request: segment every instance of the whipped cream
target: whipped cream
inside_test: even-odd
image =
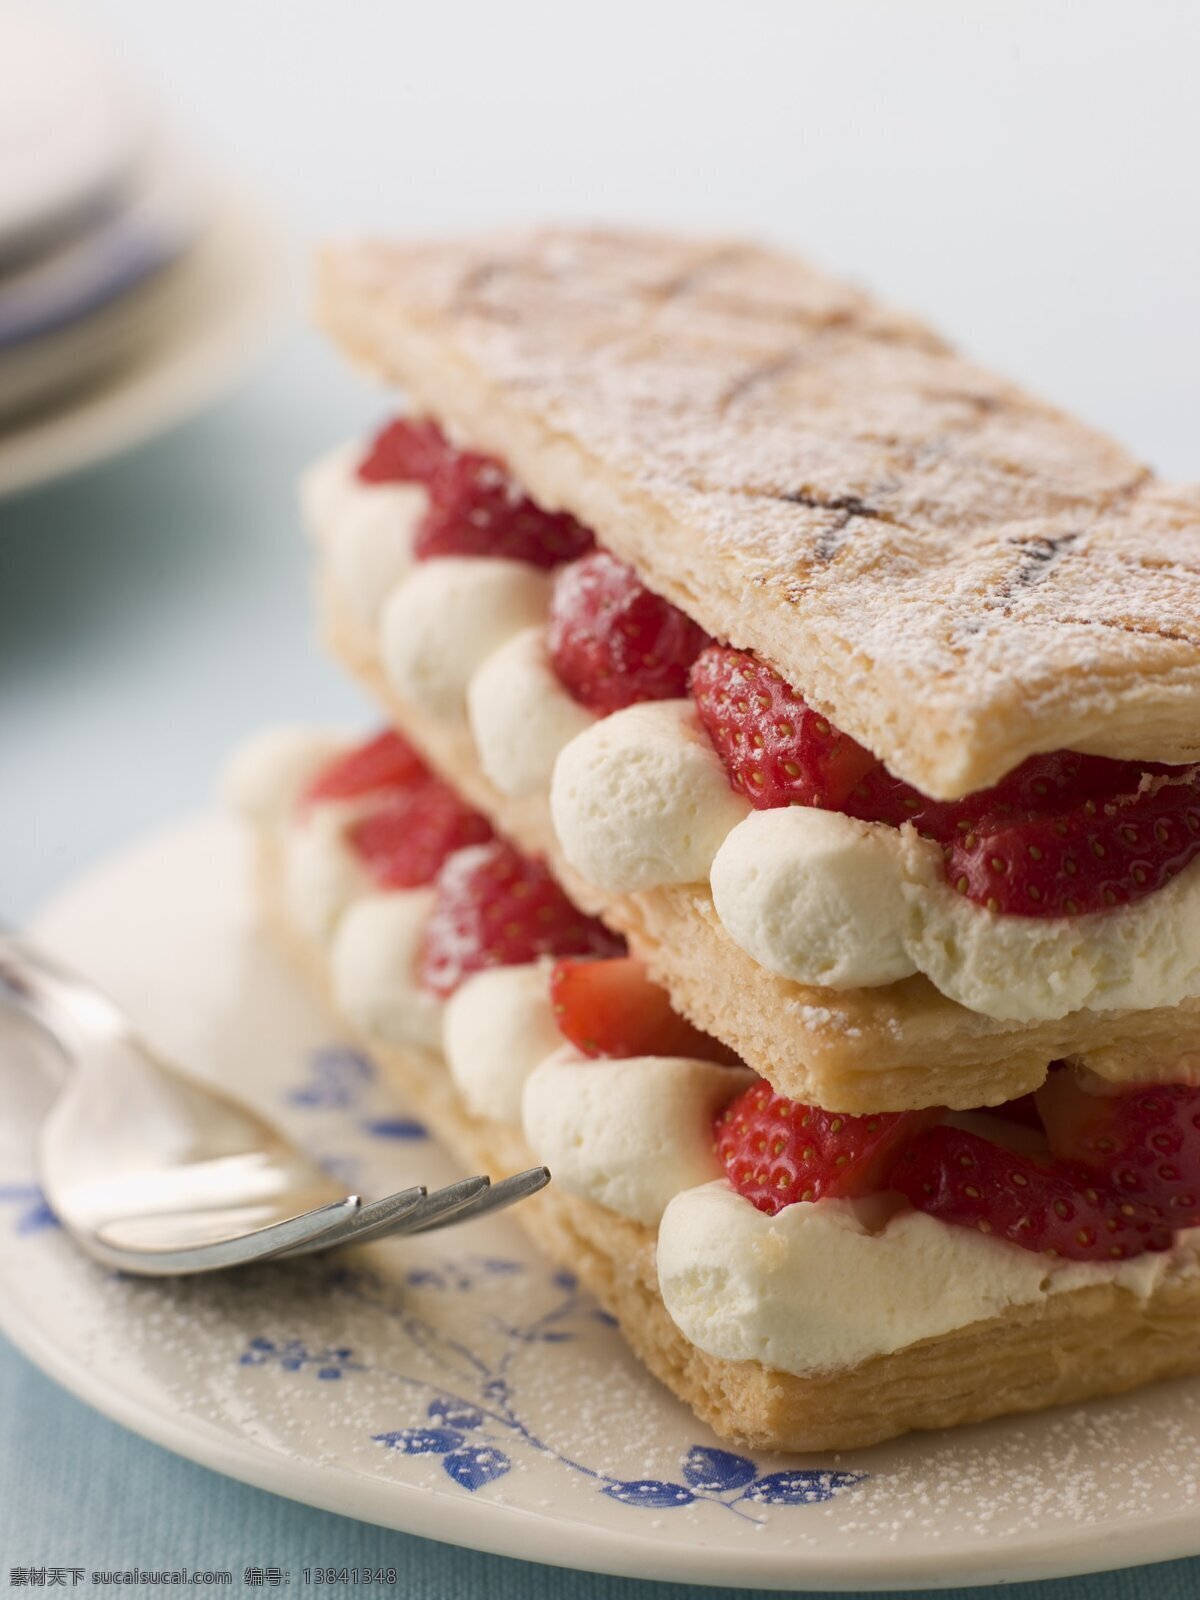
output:
[[[752,813],[730,832],[713,861],[711,883],[717,912],[729,935],[763,967],[795,981],[837,988],[871,986],[924,972],[943,994],[972,1010],[1006,1021],[1052,1020],[1084,1007],[1099,1010],[1172,1006],[1200,991],[1200,864],[1193,865],[1161,889],[1130,906],[1069,918],[1026,918],[994,913],[963,898],[943,878],[940,850],[911,829],[857,822],[836,813],[793,807]]]
[[[302,513],[316,543],[324,565],[341,598],[359,620],[373,625],[387,596],[414,564],[413,548],[417,530],[429,507],[429,495],[421,485],[404,483],[365,483],[357,477],[357,464],[364,450],[361,445],[343,445],[316,463],[302,476],[300,492]]]
[[[906,903],[894,853],[881,831],[831,812],[790,806],[782,809],[750,812],[726,837],[712,862],[711,883],[718,916],[734,941],[770,970],[809,984],[838,988],[885,984],[910,975],[915,970],[900,933],[906,923]]]
[[[551,961],[491,968],[469,976],[446,1002],[442,1030],[442,1045],[453,1081],[470,1113],[511,1125],[520,1126],[523,1088],[531,1072],[548,1056],[562,1048],[563,1039],[555,1020],[547,988]]]
[[[514,798],[548,790],[559,751],[598,720],[572,697],[557,677],[547,653],[545,628],[539,626],[523,629],[486,657],[471,679],[467,690],[468,715],[483,773],[501,793]]]
[[[259,825],[274,822],[289,814],[318,773],[349,745],[347,736],[336,732],[282,724],[262,731],[241,742],[226,761],[219,783],[221,802],[248,821]]]
[[[711,1355],[730,1360],[754,1360],[770,1368],[801,1375],[840,1369],[1076,1288],[1111,1282],[1144,1299],[1168,1276],[1200,1271],[1200,1229],[1181,1234],[1174,1250],[1113,1264],[1072,1262],[1027,1251],[1015,1245],[908,1210],[895,1213],[879,1227],[878,1211],[852,1201],[832,1200],[795,1204],[768,1218],[722,1180],[676,1194],[663,1214],[657,1245],[658,1280],[667,1311],[690,1342]]]
[[[719,1110],[754,1079],[752,1073],[694,1059],[656,1056],[593,1060],[566,1046],[538,1065],[525,1082],[522,1119],[526,1138],[537,1159],[550,1166],[557,1184],[623,1216],[648,1225],[656,1225],[672,1197],[716,1177],[722,1169],[713,1147],[713,1119]]]
[[[362,801],[325,801],[298,808],[297,803],[318,773],[350,744],[345,735],[291,726],[278,726],[254,735],[238,746],[227,761],[219,782],[223,802],[252,825],[277,828],[281,847],[284,903],[289,919],[313,942],[327,944],[344,909],[370,886],[362,862],[346,841],[346,829],[361,812]]]
[[[600,889],[620,893],[705,880],[720,844],[751,807],[732,791],[723,766],[704,733],[691,700],[642,702],[612,714],[577,736],[562,751],[554,767],[550,809],[557,835],[569,864]]]
[[[550,580],[546,573],[523,562],[483,557],[444,557],[421,562],[394,588],[381,613],[380,648],[385,672],[397,695],[431,716],[464,718],[467,684],[484,659],[514,633],[543,621],[549,609]]]
[[[370,888],[370,881],[362,862],[346,839],[346,829],[361,810],[355,801],[341,802],[322,802],[295,814],[282,831],[284,901],[288,916],[307,938],[320,945],[328,945],[344,909]]]
[[[428,507],[428,493],[417,484],[365,485],[340,515],[338,537],[327,544],[326,565],[335,587],[356,616],[366,623],[375,623],[387,595],[414,566],[413,547],[417,531]]]
[[[439,998],[419,984],[416,967],[422,935],[435,896],[429,888],[368,893],[350,902],[337,922],[329,955],[335,1002],[353,1026],[363,1034],[383,1041],[436,1051],[440,1045],[443,1007]]]
[[[357,466],[368,448],[362,440],[348,440],[330,449],[304,469],[299,480],[298,495],[302,519],[313,540],[322,548],[329,539],[336,537],[339,512],[358,487],[366,488],[357,477]]]

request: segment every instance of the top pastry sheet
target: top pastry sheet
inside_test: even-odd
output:
[[[950,799],[993,783],[1030,753],[1064,747],[1114,756],[1181,762],[1200,759],[1200,486],[1167,487],[1113,442],[956,355],[931,330],[798,260],[751,244],[599,230],[548,229],[431,243],[365,243],[326,251],[319,270],[318,315],[351,355],[482,448],[499,455],[539,502],[571,510],[648,581],[723,640],[757,651],[830,718],[927,794]]]

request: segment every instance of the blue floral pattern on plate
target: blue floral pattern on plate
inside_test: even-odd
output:
[[[500,1258],[464,1257],[411,1268],[397,1285],[368,1268],[338,1266],[327,1274],[323,1291],[383,1312],[414,1349],[455,1381],[452,1388],[400,1369],[359,1360],[351,1347],[310,1348],[297,1337],[262,1334],[252,1338],[237,1359],[244,1367],[272,1366],[328,1383],[365,1372],[426,1396],[422,1421],[370,1434],[372,1441],[401,1457],[439,1458],[444,1472],[457,1486],[474,1493],[511,1472],[514,1452],[526,1450],[554,1460],[567,1471],[593,1480],[600,1493],[621,1505],[662,1510],[708,1501],[755,1523],[754,1507],[807,1505],[825,1501],[865,1480],[862,1473],[809,1468],[766,1471],[750,1457],[719,1447],[695,1444],[684,1455],[675,1478],[620,1478],[576,1456],[536,1431],[524,1415],[513,1364],[521,1350],[573,1342],[589,1320],[614,1321],[593,1304],[571,1273],[559,1269],[546,1278],[555,1295],[548,1309],[524,1323],[488,1315],[486,1329],[496,1338],[498,1353],[489,1355],[414,1310],[404,1290],[431,1290],[443,1295],[468,1295],[500,1278],[517,1278],[531,1274],[523,1262]]]
[[[334,1044],[321,1046],[308,1052],[305,1062],[306,1075],[304,1081],[288,1089],[284,1097],[285,1105],[302,1110],[350,1112],[356,1114],[357,1130],[374,1139],[419,1142],[430,1138],[426,1126],[411,1116],[399,1114],[390,1105],[385,1109],[371,1109],[378,1083],[378,1072],[368,1056],[350,1046]]]
[[[47,1203],[43,1192],[37,1184],[0,1184],[0,1204],[13,1204],[16,1208],[13,1217],[13,1229],[17,1235],[29,1235],[60,1227],[57,1219]]]

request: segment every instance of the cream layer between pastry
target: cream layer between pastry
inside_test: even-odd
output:
[[[922,972],[948,998],[970,1010],[1006,1022],[1054,1021],[1080,1009],[1125,1011],[1174,1006],[1200,994],[1200,861],[1133,906],[1070,918],[1030,918],[999,914],[964,899],[943,881],[938,848],[915,832],[802,807],[756,813],[733,790],[689,702],[646,702],[598,719],[574,701],[548,667],[543,638],[549,586],[544,574],[512,561],[443,558],[411,563],[411,542],[425,508],[423,490],[361,482],[354,469],[362,450],[344,445],[311,468],[302,489],[305,511],[330,574],[364,625],[377,629],[379,656],[396,694],[426,713],[469,725],[483,772],[503,794],[548,793],[554,826],[567,861],[591,884],[614,895],[710,880],[717,915],[732,940],[766,970],[796,982],[838,991],[887,985]],[[381,592],[378,574],[394,574]]]
[[[429,890],[371,891],[344,840],[355,807],[334,801],[296,808],[305,787],[338,748],[328,734],[278,729],[250,742],[230,761],[223,788],[230,805],[271,840],[282,857],[286,911],[300,936],[322,951],[338,1007],[369,1045],[419,1047],[440,1054],[468,1111],[503,1125],[519,1125],[533,1157],[550,1165],[558,1185],[621,1217],[657,1230],[658,1283],[665,1309],[691,1344],[720,1360],[753,1362],[801,1377],[836,1371],[1073,1291],[1109,1284],[1145,1302],[1165,1285],[1200,1274],[1200,1228],[1181,1232],[1171,1250],[1113,1263],[1070,1262],[1048,1257],[878,1200],[799,1203],[766,1217],[721,1178],[710,1135],[714,1115],[750,1078],[739,1069],[667,1057],[588,1062],[561,1042],[549,1003],[546,963],[492,969],[467,980],[445,1007],[420,987],[412,968]],[[298,857],[307,863],[300,875],[289,864]]]

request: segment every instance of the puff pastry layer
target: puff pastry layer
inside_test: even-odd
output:
[[[516,478],[546,507],[565,507],[715,636],[757,651],[825,713],[926,794],[949,799],[992,784],[1030,753],[1064,747],[1114,756],[1179,762],[1200,760],[1200,487],[1166,487],[1116,444],[953,353],[927,328],[791,257],[750,244],[599,230],[551,229],[434,243],[364,244],[326,251],[318,274],[318,317],[352,357],[509,463]]]

